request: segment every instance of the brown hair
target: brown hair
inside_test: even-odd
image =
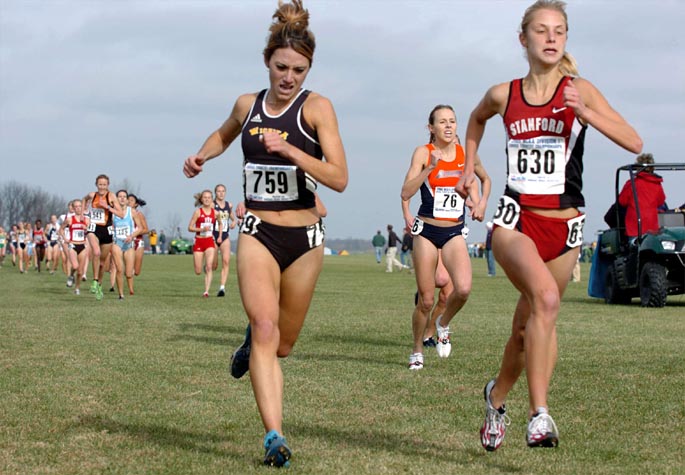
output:
[[[434,125],[435,115],[435,113],[439,110],[444,109],[448,109],[452,111],[453,113],[456,111],[454,111],[453,107],[449,105],[440,104],[435,106],[432,110],[429,115],[428,122],[430,125]],[[429,143],[433,143],[435,139],[435,135],[431,132],[430,131],[429,139]],[[456,117],[456,113],[455,113],[455,117]]]
[[[303,7],[302,0],[292,0],[292,2],[285,3],[281,0],[279,0],[279,5],[272,17],[274,20],[269,28],[270,34],[268,38],[267,45],[263,52],[264,58],[267,64],[273,54],[277,49],[290,47],[295,51],[308,59],[311,67],[315,46],[315,38],[313,33],[308,29],[309,21],[309,12]]]
[[[650,153],[643,153],[639,155],[638,155],[636,159],[636,163],[639,165],[650,165],[654,164],[654,159],[652,154]],[[651,173],[654,171],[654,167],[649,166],[645,168],[645,171]]]
[[[556,11],[562,14],[566,27],[566,32],[568,32],[568,18],[565,9],[566,3],[560,0],[538,0],[528,7],[524,13],[520,27],[520,33],[525,34],[527,29],[531,22],[534,14],[540,10],[551,10]],[[579,76],[577,63],[571,54],[565,51],[559,65],[560,72],[567,76]]]
[[[95,183],[97,186],[97,182],[100,180],[98,179],[106,179],[109,185],[110,180],[108,176],[104,174],[101,174],[96,177]]]

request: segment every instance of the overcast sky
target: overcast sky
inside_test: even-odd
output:
[[[241,201],[241,151],[238,141],[222,156],[209,163],[202,174],[190,181],[182,175],[182,163],[228,115],[237,95],[268,87],[268,76],[261,55],[277,0],[73,1],[0,0],[0,183],[11,179],[71,198],[93,191],[95,176],[108,173],[114,186],[127,181],[148,203],[146,211],[151,227],[164,228],[178,220],[184,230],[193,211],[193,193],[220,183],[228,185],[228,201]],[[346,0],[305,0],[318,43],[313,66],[304,86],[330,98],[336,110],[350,170],[350,184],[343,194],[319,188],[329,210],[328,237],[368,238],[389,223],[402,227],[399,192],[414,148],[427,141],[427,114],[438,102],[454,105],[462,138],[469,115],[488,87],[526,74],[527,66],[516,33],[528,1]],[[567,50],[577,58],[581,75],[595,84],[618,112],[634,126],[658,161],[685,161],[678,143],[685,129],[685,55],[682,29],[685,22],[685,1],[573,1],[567,6],[570,28]],[[586,241],[604,226],[602,217],[613,199],[614,169],[636,158],[590,128],[587,135],[585,159]],[[489,122],[479,153],[494,182],[487,215],[491,217],[505,180],[504,131],[497,116]],[[684,177],[666,176],[667,201],[672,207],[685,202]],[[484,239],[484,225],[471,223],[472,241]],[[412,200],[412,211],[418,210],[418,195]]]

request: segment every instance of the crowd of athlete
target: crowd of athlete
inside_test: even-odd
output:
[[[594,85],[579,75],[575,61],[566,51],[568,24],[564,1],[538,0],[525,11],[518,35],[530,68],[524,77],[492,86],[469,116],[463,149],[456,135],[456,115],[451,106],[437,105],[429,116],[430,143],[415,148],[401,192],[405,219],[412,229],[418,293],[412,319],[414,342],[408,365],[412,371],[424,368],[423,347],[433,341],[440,358],[451,355],[449,323],[464,306],[471,292],[471,268],[464,237],[466,207],[472,219],[483,221],[491,184],[477,153],[488,120],[501,115],[506,136],[506,187],[494,210],[492,238],[493,254],[518,293],[511,329],[497,375],[484,385],[485,418],[480,430],[480,442],[487,452],[500,448],[510,422],[504,401],[525,369],[529,399],[526,442],[529,447],[557,447],[560,434],[549,410],[548,393],[558,353],[556,326],[562,296],[579,254],[584,223],[582,185],[584,138],[589,125],[630,153],[641,153],[642,138],[613,108]],[[238,286],[247,319],[245,339],[232,355],[230,373],[237,379],[248,373],[264,431],[264,465],[289,466],[292,453],[283,433],[284,376],[278,359],[289,355],[298,339],[323,265],[324,215],[314,193],[319,183],[341,193],[349,183],[346,158],[333,105],[326,97],[302,87],[312,65],[315,42],[302,1],[279,2],[263,54],[270,87],[238,96],[229,116],[184,163],[183,172],[191,179],[202,172],[209,161],[221,155],[239,138],[243,153],[244,201],[241,207],[237,264]],[[81,281],[89,255],[93,264],[93,291],[102,298],[101,276],[115,245],[115,267],[124,269],[129,244],[147,230],[143,219],[126,200],[125,192],[110,193],[106,175],[96,179],[97,191],[71,203],[72,213],[58,230],[72,260],[71,281]],[[228,229],[234,225],[223,188],[200,193],[188,229],[195,233],[194,260],[196,273],[205,272],[205,293],[207,297],[218,252],[226,242]],[[421,205],[415,217],[408,211],[409,198],[421,191]],[[23,222],[12,231],[26,244],[26,228]],[[217,199],[229,212],[228,218],[217,215]],[[17,243],[22,272],[25,266],[24,248]],[[441,297],[435,302],[435,288],[441,288]],[[122,278],[117,283],[122,298]]]
[[[41,220],[37,219],[33,225],[24,221],[13,225],[8,233],[0,226],[0,266],[8,253],[13,264],[22,274],[31,269],[41,272],[44,264],[50,276],[60,271],[66,276],[66,286],[73,289],[74,295],[80,295],[82,282],[87,281],[88,265],[92,263],[92,281],[89,288],[97,300],[102,300],[104,296],[102,278],[105,272],[110,272],[110,292],[118,292],[118,298],[122,300],[127,289],[129,295],[134,295],[134,276],[140,275],[144,250],[144,235],[148,233],[148,225],[140,208],[146,202],[122,189],[115,193],[109,191],[109,177],[100,174],[95,181],[96,191],[88,193],[84,197],[71,200],[62,214],[52,214],[44,228]]]
[[[557,356],[556,322],[562,297],[579,253],[584,223],[582,185],[584,136],[589,125],[629,152],[640,153],[643,144],[639,136],[588,80],[580,77],[574,60],[566,51],[568,24],[564,1],[538,0],[524,12],[518,37],[530,67],[525,77],[491,87],[470,115],[463,149],[456,134],[456,115],[452,107],[438,104],[429,115],[430,142],[415,149],[401,192],[405,219],[413,234],[415,271],[418,289],[412,319],[413,345],[408,368],[418,371],[424,367],[423,347],[434,346],[442,359],[451,355],[450,322],[464,306],[471,292],[471,266],[465,239],[464,217],[484,221],[491,182],[477,154],[487,121],[497,114],[503,118],[506,134],[506,187],[493,216],[492,252],[520,295],[514,311],[512,330],[498,374],[484,388],[485,418],[480,431],[481,446],[492,452],[501,446],[509,422],[504,400],[525,368],[529,392],[527,443],[528,447],[557,447],[560,435],[549,411],[547,396]],[[317,182],[339,192],[346,188],[348,177],[345,155],[331,101],[301,87],[312,65],[316,40],[308,27],[309,14],[300,0],[279,1],[262,58],[269,72],[269,88],[239,96],[229,117],[184,164],[184,173],[191,178],[201,173],[207,162],[220,155],[239,137],[243,153],[245,215],[238,234],[238,285],[248,321],[244,342],[233,354],[230,373],[237,379],[249,372],[256,403],[266,432],[264,464],[287,467],[292,453],[282,433],[284,378],[277,359],[289,355],[302,327],[322,264],[323,218],[314,202]],[[203,247],[203,238],[210,244],[211,224],[203,227],[203,220],[212,220],[211,191],[202,192],[189,229],[198,235],[197,273],[205,257],[206,295],[215,250]],[[409,199],[420,191],[421,205],[415,217],[409,210]],[[434,289],[442,289],[436,302]]]

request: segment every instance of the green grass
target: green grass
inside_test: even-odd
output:
[[[452,357],[440,361],[434,351],[426,353],[426,369],[411,373],[406,366],[411,347],[410,317],[415,283],[407,273],[386,274],[371,255],[327,258],[308,319],[292,355],[282,362],[286,381],[284,431],[295,454],[288,473],[526,474],[531,473],[581,474],[684,473],[685,417],[685,297],[671,297],[665,309],[645,309],[638,306],[610,306],[586,296],[587,265],[583,266],[583,284],[570,284],[559,318],[559,360],[551,386],[550,407],[560,430],[560,446],[557,450],[527,449],[524,443],[528,394],[523,377],[506,401],[512,422],[501,450],[489,454],[480,447],[478,433],[483,415],[482,386],[496,373],[509,330],[516,294],[500,270],[496,278],[486,278],[485,260],[474,260],[474,293],[454,324]],[[155,473],[272,473],[261,465],[263,432],[248,378],[233,380],[226,371],[230,354],[242,340],[246,320],[236,293],[236,277],[232,270],[226,299],[202,299],[202,278],[193,274],[190,256],[147,256],[142,275],[136,281],[136,295],[119,303],[108,292],[100,303],[87,290],[78,298],[64,287],[64,277],[30,272],[23,276],[9,264],[0,270],[0,474]]]

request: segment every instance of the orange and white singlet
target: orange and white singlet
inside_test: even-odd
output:
[[[418,216],[448,221],[458,222],[463,220],[464,208],[464,199],[455,191],[455,187],[462,175],[464,170],[465,156],[463,148],[459,144],[455,144],[456,153],[454,161],[438,161],[436,168],[430,173],[420,188],[421,194],[421,205],[418,212]],[[435,148],[433,144],[427,144],[428,156],[427,166],[430,163],[430,154]]]

